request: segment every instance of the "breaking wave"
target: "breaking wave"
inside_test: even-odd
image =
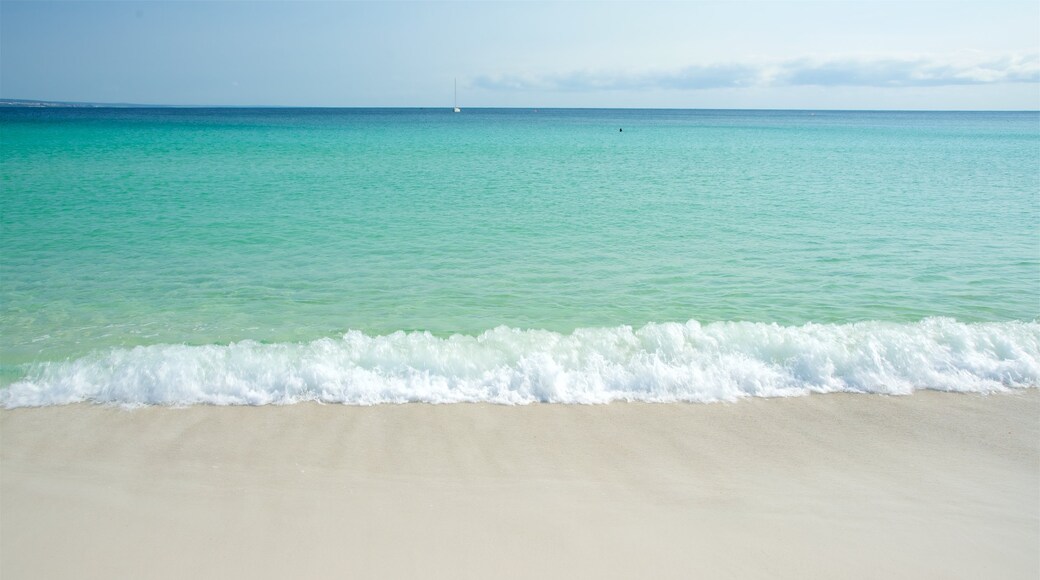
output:
[[[836,392],[907,394],[920,389],[965,392],[988,392],[1040,386],[1040,326],[1039,322],[963,323],[947,318],[930,318],[914,323],[869,322],[794,326],[748,322],[688,323],[653,323],[642,327],[584,328],[568,333],[499,327],[474,336],[439,337],[422,332],[370,336],[358,331],[305,343],[264,344],[250,341],[208,346],[156,345],[102,351],[74,360],[36,364],[26,369],[24,377],[0,392],[0,403],[9,408],[89,402],[129,405],[265,405],[313,401],[362,405],[411,402],[443,403],[484,402],[505,404],[552,403],[605,403],[613,401],[704,402]]]

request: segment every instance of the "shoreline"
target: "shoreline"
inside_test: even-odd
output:
[[[354,406],[313,404],[251,407],[121,408],[81,404],[0,411],[0,575],[6,579],[38,577],[120,578],[439,577],[723,577],[778,578],[848,577],[1036,578],[1040,565],[1040,391],[1028,390],[988,395],[922,392],[907,396],[834,394],[707,404],[651,403],[493,405],[484,403]]]

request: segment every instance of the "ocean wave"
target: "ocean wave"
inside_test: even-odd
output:
[[[642,327],[584,328],[568,333],[499,327],[474,336],[439,337],[422,332],[370,336],[358,331],[305,343],[264,344],[250,341],[208,346],[157,345],[107,350],[74,360],[33,364],[22,379],[0,391],[0,403],[7,408],[89,402],[129,405],[265,405],[313,401],[361,405],[413,402],[441,403],[484,402],[505,404],[552,403],[605,403],[613,401],[704,402],[836,392],[907,394],[920,389],[965,392],[989,392],[1040,386],[1040,326],[1038,322],[963,323],[947,318],[930,318],[914,323],[869,322],[794,326],[748,322],[686,323],[652,323]]]

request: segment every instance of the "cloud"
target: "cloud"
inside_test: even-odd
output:
[[[575,91],[626,90],[660,88],[687,90],[745,86],[758,83],[761,72],[758,67],[744,64],[719,64],[703,66],[691,66],[675,72],[641,73],[619,73],[580,71],[550,75],[502,75],[477,77],[474,84],[479,87],[494,90],[510,90]]]
[[[811,86],[916,87],[1010,83],[1040,83],[1040,53],[998,55],[994,56],[969,53],[952,58],[920,57],[854,57],[825,60],[805,58],[771,62],[694,65],[675,71],[630,73],[581,71],[544,75],[489,75],[477,77],[474,83],[476,87],[499,91],[563,91],[574,92],[653,89],[690,90],[748,87]]]
[[[968,58],[957,60],[941,60],[925,58],[907,59],[886,58],[878,59],[850,59],[816,63],[805,60],[789,62],[781,71],[777,79],[780,83],[790,85],[902,87],[1005,83],[1040,83],[1040,54],[1025,56],[1009,55],[985,58]]]

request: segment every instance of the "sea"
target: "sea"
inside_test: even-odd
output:
[[[88,402],[124,405],[463,402],[504,403],[706,402],[835,392],[906,394],[923,389],[983,393],[1038,387],[1040,377],[1040,112],[941,112],[501,109],[99,108],[9,108],[0,108],[0,401],[5,408]]]

